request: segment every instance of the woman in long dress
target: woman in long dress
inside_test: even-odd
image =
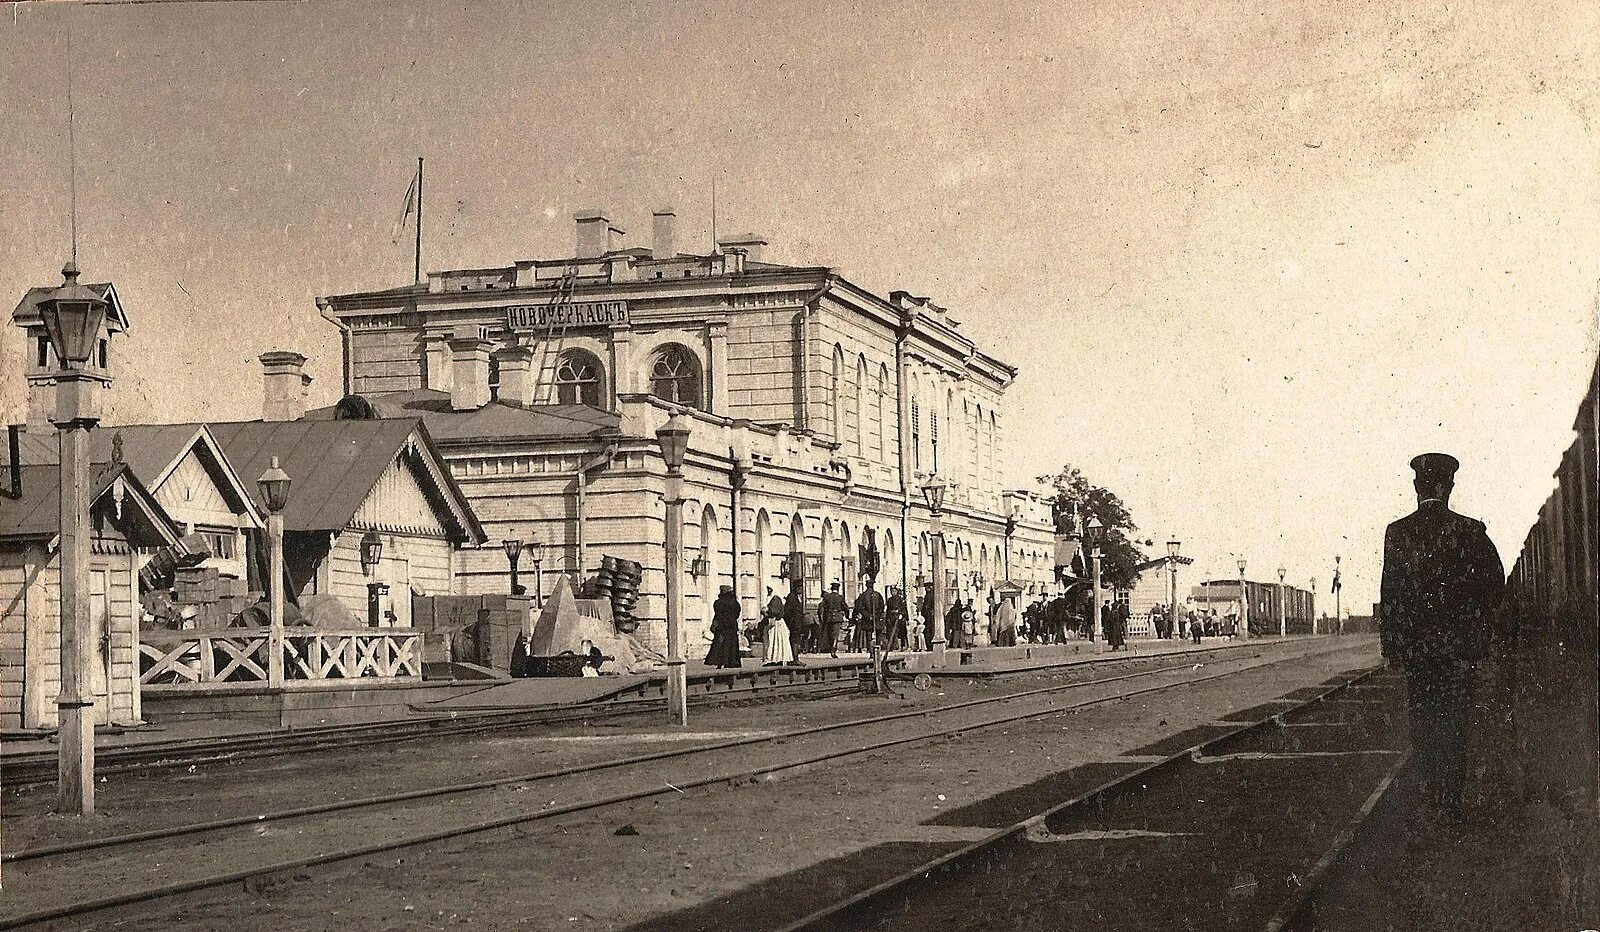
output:
[[[709,666],[728,668],[737,668],[741,666],[741,656],[738,641],[738,622],[740,615],[740,607],[731,586],[723,585],[714,603],[711,629],[713,637],[711,645],[704,662]]]
[[[785,602],[768,588],[770,598],[764,613],[766,622],[763,644],[763,666],[780,666],[794,663],[795,661],[789,629],[784,617]]]
[[[994,646],[1017,646],[1017,613],[1013,599],[1008,596],[1001,601],[996,612]]]

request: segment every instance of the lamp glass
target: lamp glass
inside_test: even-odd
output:
[[[542,561],[544,545],[537,537],[531,539],[527,542],[526,547],[530,555],[531,560],[536,564]]]
[[[668,469],[674,471],[681,469],[686,457],[690,429],[680,413],[674,413],[663,426],[656,431],[664,463]]]
[[[360,551],[362,565],[370,570],[381,562],[381,558],[383,546],[382,539],[375,531],[368,531],[361,540]]]
[[[59,361],[68,369],[78,369],[93,355],[98,343],[99,334],[109,303],[77,282],[78,270],[73,263],[63,268],[64,283],[39,302],[38,308],[49,341]]]
[[[291,482],[290,477],[279,467],[279,459],[275,456],[270,459],[269,467],[258,480],[258,489],[269,512],[276,513],[283,511],[287,504]]]
[[[942,505],[946,488],[944,481],[936,476],[932,476],[921,486],[927,504],[930,510],[937,512],[942,510]]]
[[[502,546],[508,558],[514,559],[519,555],[524,545],[521,539],[514,538],[502,539]]]
[[[1169,540],[1166,545],[1168,556],[1174,560],[1180,555],[1180,541],[1176,540]]]
[[[1237,567],[1240,577],[1244,575],[1246,568],[1246,561],[1242,558],[1237,561]]]

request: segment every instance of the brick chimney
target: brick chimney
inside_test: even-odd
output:
[[[735,248],[743,250],[747,261],[752,262],[763,262],[764,249],[769,243],[761,234],[747,233],[719,238],[717,245],[725,251]]]
[[[454,332],[449,342],[452,360],[451,408],[457,411],[477,410],[490,402],[489,370],[489,356],[493,345],[479,327],[461,327]]]
[[[534,353],[530,347],[519,345],[506,348],[498,353],[499,365],[499,398],[502,402],[523,406],[534,405],[537,380],[533,368]]]
[[[674,207],[664,206],[653,211],[653,233],[652,256],[657,259],[672,258],[678,254],[675,245],[675,227],[676,217]]]
[[[259,359],[263,366],[263,420],[268,421],[292,421],[301,419],[306,412],[308,389],[313,377],[303,372],[307,357],[296,352],[278,350],[262,354]]]
[[[626,235],[624,231],[613,224],[608,218],[608,211],[599,209],[575,212],[574,217],[576,225],[576,258],[597,258],[620,247],[620,238]]]

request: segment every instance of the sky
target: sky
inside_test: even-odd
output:
[[[67,70],[72,71],[80,262],[86,281],[115,280],[133,327],[116,351],[117,379],[108,423],[259,417],[259,353],[292,348],[310,355],[316,403],[339,395],[339,344],[313,297],[408,283],[412,248],[392,232],[417,155],[428,158],[424,266],[444,270],[571,254],[573,211],[600,205],[647,246],[650,208],[669,202],[680,212],[680,243],[709,242],[711,180],[717,179],[719,231],[765,233],[774,261],[830,265],[879,294],[903,288],[947,306],[973,340],[1022,371],[1007,397],[1007,483],[1020,488],[1069,462],[1123,496],[1146,538],[1183,540],[1195,580],[1231,576],[1241,555],[1253,579],[1318,580],[1323,610],[1335,554],[1343,557],[1346,608],[1375,600],[1383,526],[1414,508],[1407,460],[1432,449],[1461,459],[1454,508],[1485,520],[1508,568],[1548,491],[1596,355],[1600,254],[1600,10],[1592,3],[1099,2],[861,3],[326,2],[15,3],[0,24],[0,294],[56,283],[69,247]],[[20,391],[20,342],[4,327],[0,366],[12,420]]]

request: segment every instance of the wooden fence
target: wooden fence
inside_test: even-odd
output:
[[[211,686],[219,684],[262,685],[268,684],[269,629],[263,626],[169,631],[144,631],[140,633],[140,686]],[[320,629],[292,627],[285,629],[283,665],[285,682],[299,682],[354,679],[385,681],[421,680],[423,659],[421,633],[413,628]]]

